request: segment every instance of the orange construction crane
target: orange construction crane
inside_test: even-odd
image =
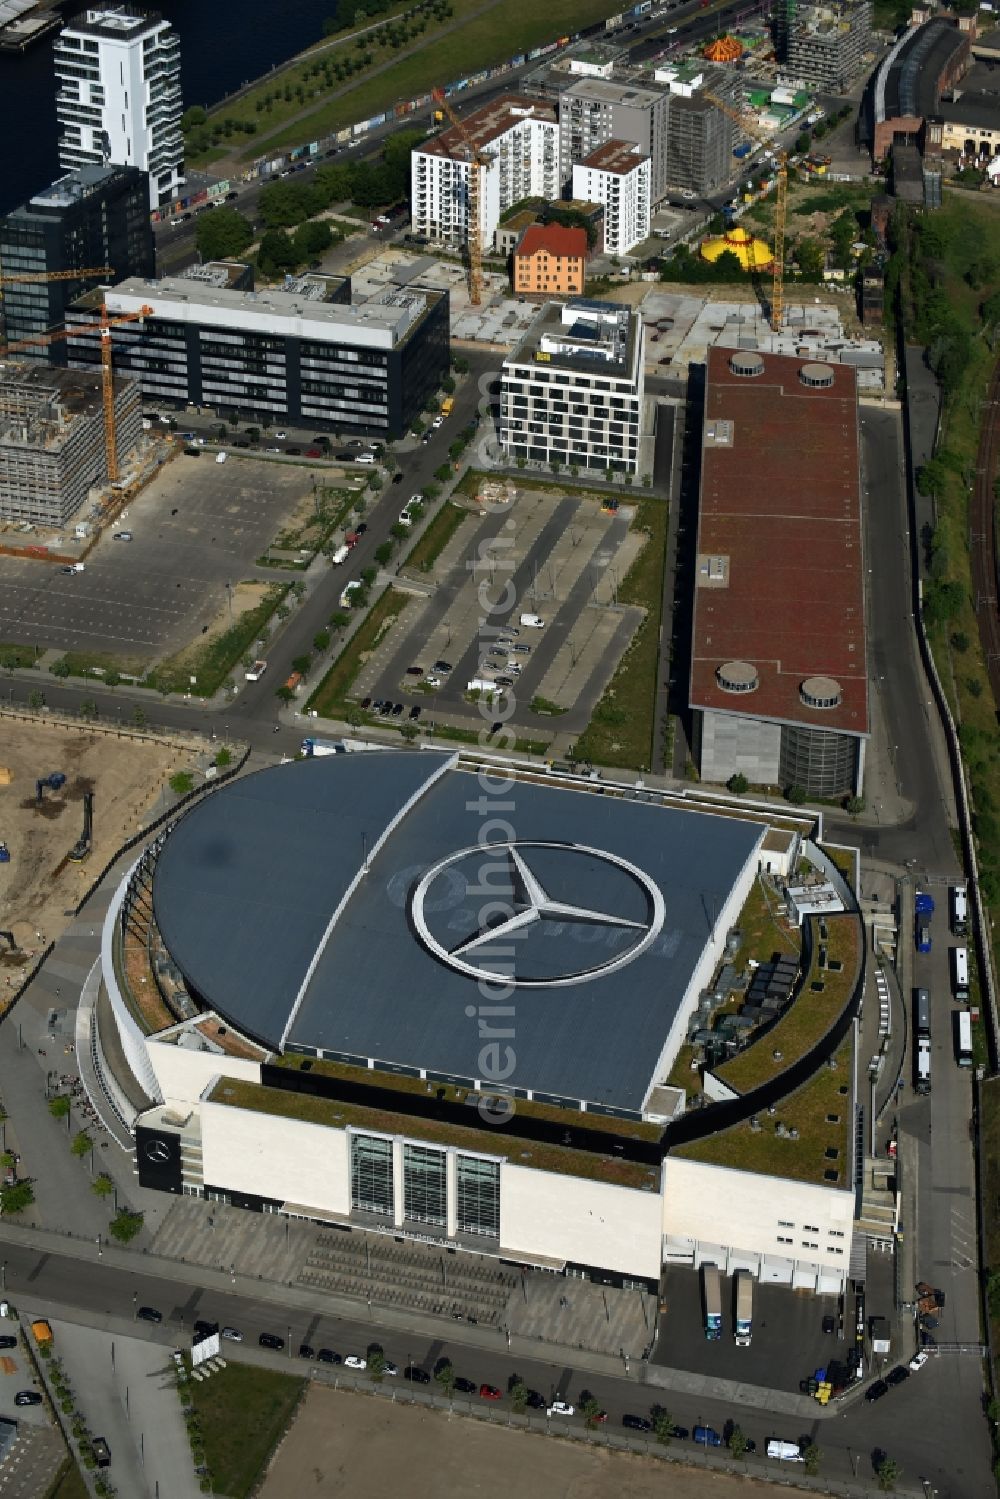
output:
[[[784,304],[783,294],[784,272],[784,257],[788,164],[788,152],[773,145],[773,140],[751,115],[738,109],[706,90],[705,95],[719,110],[758,142],[773,150],[776,170],[774,243],[772,269],[773,283],[770,324],[775,332],[780,332],[783,324]]]
[[[109,483],[117,481],[118,477],[113,381],[111,329],[118,325],[143,319],[154,314],[152,306],[144,305],[136,311],[108,317],[106,305],[102,303],[99,323],[91,325],[75,325],[0,348],[0,360],[24,349],[98,331],[101,339],[102,393],[107,466]]]
[[[464,124],[451,107],[442,89],[432,89],[432,98],[438,103],[464,144],[469,154],[468,199],[469,218],[468,239],[470,302],[476,306],[480,305],[482,293],[482,235],[480,219],[480,206],[482,199],[481,172],[492,158],[475,144]]]

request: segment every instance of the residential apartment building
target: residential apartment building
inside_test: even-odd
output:
[[[733,152],[741,137],[740,127],[717,106],[716,99],[736,110],[742,106],[743,90],[739,75],[735,71],[700,64],[664,67],[656,70],[655,79],[665,84],[668,92],[666,181],[670,189],[693,192],[700,196],[715,192],[733,179],[737,165]]]
[[[352,305],[350,279],[306,274],[278,289],[253,292],[234,287],[231,264],[196,267],[194,275],[152,282],[135,279],[80,298],[68,311],[68,323],[93,325],[99,319],[102,300],[111,315],[153,307],[152,315],[114,328],[115,368],[139,377],[144,400],[181,407],[192,402],[249,420],[300,423],[394,440],[404,434],[447,372],[449,355],[449,301],[447,292],[389,286],[365,301]],[[90,336],[69,339],[71,367],[90,365],[100,357],[96,339]]]
[[[557,224],[530,224],[523,232],[513,254],[513,289],[516,294],[551,297],[556,296],[582,296],[585,285],[588,248],[587,231],[581,227],[567,227]]]
[[[650,160],[640,147],[630,142],[611,140],[596,148],[582,162],[573,167],[573,197],[601,203],[604,208],[604,249],[606,253],[617,256],[626,254],[649,236],[651,215]]]
[[[60,528],[78,512],[93,487],[107,483],[108,473],[101,372],[59,370],[35,364],[7,363],[0,372],[0,516],[1,520]],[[116,426],[116,446],[119,463],[124,463],[142,435],[139,382],[115,376],[113,384]]]
[[[585,161],[599,147],[613,141],[627,141],[637,146],[649,157],[651,202],[656,203],[665,195],[669,183],[668,158],[668,113],[670,101],[667,92],[602,78],[582,78],[563,92],[559,100],[559,145],[561,178],[567,187],[572,184],[574,166]]]
[[[60,32],[53,49],[61,166],[68,170],[87,164],[104,165],[109,163],[134,166],[149,173],[149,204],[152,209],[177,197],[183,179],[183,140],[180,127],[182,108],[179,40],[172,26],[156,13],[142,13],[125,4],[92,8],[74,19]]]
[[[644,332],[642,319],[630,309],[617,304],[581,299],[562,304],[548,303],[502,368],[500,442],[509,461],[521,459],[638,475],[644,398]]]
[[[87,290],[132,276],[152,277],[155,271],[155,250],[149,212],[148,174],[134,167],[86,165],[73,170],[0,220],[0,263],[6,276],[59,274],[102,267],[111,269],[103,276],[5,284],[2,306],[6,341],[13,344],[64,327],[66,307]],[[66,343],[59,341],[19,352],[19,357],[66,365]]]
[[[846,0],[846,3],[806,7],[799,11],[788,30],[787,55],[788,70],[812,88],[837,93],[846,92],[862,70],[864,54],[871,49],[871,0]]]
[[[531,99],[506,94],[465,117],[461,132],[452,125],[411,153],[411,215],[413,231],[434,239],[466,244],[469,234],[471,157],[469,143],[487,159],[480,168],[479,227],[482,245],[491,246],[501,214],[519,201],[536,195],[552,201],[560,196],[558,127],[554,110]]]

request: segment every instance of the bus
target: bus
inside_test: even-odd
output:
[[[955,1011],[956,1037],[956,1059],[959,1067],[971,1067],[973,1062],[971,1022],[971,1013],[967,1010]]]
[[[965,946],[951,948],[951,957],[953,992],[956,1003],[967,1003],[969,998],[969,974],[968,951]]]
[[[931,1033],[931,1010],[930,991],[925,988],[917,988],[914,992],[914,1026],[916,1036],[929,1038]]]
[[[967,891],[965,886],[952,886],[951,891],[951,927],[954,935],[960,937],[966,936],[968,929],[968,916]]]
[[[928,1095],[931,1090],[931,1051],[930,1040],[926,1037],[918,1037],[914,1057],[914,1084],[915,1092],[919,1095]]]

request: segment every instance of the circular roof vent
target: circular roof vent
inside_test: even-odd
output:
[[[811,362],[801,366],[799,373],[800,382],[806,387],[818,389],[830,388],[834,385],[835,377],[835,372],[833,367],[827,363]]]
[[[718,684],[722,690],[733,693],[752,693],[759,685],[759,677],[756,667],[746,661],[729,661],[717,668],[716,677]]]
[[[764,361],[760,353],[750,352],[736,352],[729,359],[729,369],[733,375],[744,377],[756,377],[762,374],[764,370]]]
[[[838,707],[842,701],[842,688],[835,679],[825,676],[812,676],[801,683],[800,690],[800,698],[806,706],[819,710],[826,710]]]

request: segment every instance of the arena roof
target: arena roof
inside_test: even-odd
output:
[[[859,734],[868,732],[866,652],[856,387],[853,369],[781,355],[736,352],[716,346],[708,351],[690,699],[693,707]],[[840,693],[818,695],[808,688],[812,678],[832,678]],[[720,684],[721,668],[740,668],[728,674],[729,689]]]
[[[724,905],[767,831],[766,824],[635,802],[544,783],[515,781],[503,795],[485,796],[478,777],[437,753],[386,752],[312,759],[255,773],[224,786],[192,808],[169,835],[157,861],[153,890],[156,920],[167,948],[193,990],[239,1029],[275,1049],[306,1050],[410,1073],[425,1069],[442,1079],[500,1081],[545,1097],[639,1110],[652,1086],[692,977]],[[482,1056],[494,1036],[505,1066],[508,1046],[515,1060],[508,1077],[488,1076]],[[504,845],[484,851],[480,838]]]

